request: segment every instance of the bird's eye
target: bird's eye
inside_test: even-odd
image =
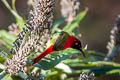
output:
[[[75,45],[78,45],[78,43],[75,43]]]

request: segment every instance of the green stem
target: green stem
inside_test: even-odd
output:
[[[16,0],[12,0],[12,6],[13,10],[17,13],[17,11],[15,5]]]
[[[15,9],[12,9],[6,0],[2,0],[2,1],[4,4],[10,11],[15,17],[21,20],[23,20],[21,16],[17,13],[13,10]],[[12,6],[15,2],[14,0],[12,3]],[[13,8],[15,8],[14,5]]]

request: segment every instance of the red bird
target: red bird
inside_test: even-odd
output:
[[[55,41],[55,43],[53,43],[49,46],[51,47],[49,47],[39,55],[32,60],[34,65],[36,63],[43,58],[45,56],[50,53],[54,51],[58,51],[63,50],[67,48],[73,48],[81,51],[84,57],[85,57],[85,55],[83,51],[82,50],[81,41],[75,37],[70,35],[66,32],[62,31],[59,36],[55,39],[52,41]]]

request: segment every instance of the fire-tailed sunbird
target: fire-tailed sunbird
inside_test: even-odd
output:
[[[82,49],[81,41],[75,37],[70,35],[66,32],[63,31],[61,32],[60,33],[57,37],[58,38],[52,38],[55,39],[50,41],[53,41],[51,45],[44,51],[32,60],[34,65],[36,63],[43,58],[45,56],[50,53],[54,51],[58,51],[63,50],[67,48],[73,48],[81,51],[84,57],[85,57],[85,55]]]

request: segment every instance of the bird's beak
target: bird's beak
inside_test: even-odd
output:
[[[83,50],[81,48],[80,50],[81,52],[84,57],[86,57],[86,56]]]

